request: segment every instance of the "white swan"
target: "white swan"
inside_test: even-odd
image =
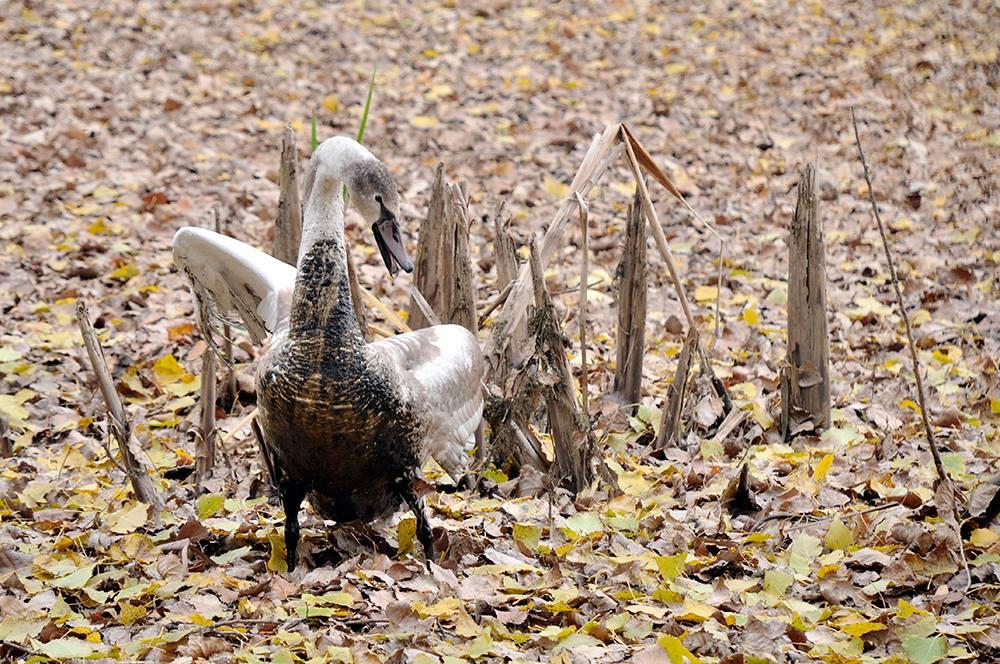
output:
[[[413,268],[399,233],[397,188],[383,163],[352,139],[339,137],[326,140],[314,153],[305,178],[303,232],[297,269],[234,239],[191,226],[180,229],[173,240],[174,262],[189,277],[196,297],[200,322],[207,331],[216,317],[243,325],[257,344],[272,336],[256,373],[259,412],[255,428],[272,478],[286,511],[285,538],[289,570],[294,569],[299,534],[297,513],[306,494],[321,516],[341,522],[375,519],[392,512],[405,500],[417,517],[419,538],[429,558],[433,555],[431,532],[412,483],[425,460],[431,455],[456,480],[464,470],[482,414],[484,361],[475,335],[456,324],[437,326],[366,344],[353,312],[347,275],[342,188],[346,185],[351,203],[371,225],[383,259],[391,275]]]

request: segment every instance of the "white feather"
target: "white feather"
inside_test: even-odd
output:
[[[257,344],[282,326],[287,326],[296,272],[295,268],[245,243],[208,230],[194,227],[184,227],[177,231],[173,240],[173,251],[175,263],[189,278],[199,306],[199,313],[203,325],[209,326],[213,317],[243,325]]]
[[[476,336],[459,325],[440,325],[373,342],[368,347],[370,351],[389,357],[402,374],[400,383],[408,401],[421,407],[420,417],[427,424],[422,448],[423,456],[432,456],[455,480],[460,477],[468,462],[468,453],[475,444],[475,433],[482,418],[483,398],[481,383],[484,372],[484,364]]]

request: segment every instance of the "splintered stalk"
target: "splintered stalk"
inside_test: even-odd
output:
[[[579,326],[581,353],[581,377],[580,381],[581,397],[581,406],[584,418],[589,422],[589,394],[586,329],[587,325],[587,298],[589,270],[589,255],[588,237],[589,207],[577,191],[575,197],[580,209],[580,220],[582,239],[582,252],[578,322]]]
[[[109,430],[118,443],[124,469],[131,483],[136,498],[154,508],[152,519],[158,519],[158,513],[163,503],[144,466],[136,457],[131,448],[133,442],[138,448],[138,443],[134,438],[124,407],[118,394],[96,333],[90,319],[85,300],[80,299],[77,303],[77,320],[89,359],[108,412]]]
[[[914,375],[921,418],[937,474],[941,482],[947,482],[948,478],[929,419],[921,373],[921,369],[904,300],[900,287],[894,261],[875,197],[870,171],[863,149],[854,107],[851,107],[851,115],[857,147],[867,187],[870,204],[879,232],[884,253],[888,267],[896,301],[898,314],[903,322]]]

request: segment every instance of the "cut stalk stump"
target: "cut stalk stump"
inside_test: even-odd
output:
[[[443,283],[437,271],[442,267],[442,252],[446,234],[445,230],[446,188],[443,175],[443,163],[439,162],[435,169],[427,215],[420,227],[416,260],[412,283],[434,312],[445,313],[440,306],[442,297],[437,294]],[[432,324],[414,298],[409,306],[409,325],[414,329],[420,329]]]
[[[680,354],[672,383],[670,387],[669,397],[664,404],[659,431],[654,445],[654,449],[664,449],[668,443],[675,444],[681,440],[681,424],[684,400],[686,395],[692,357],[697,353],[699,341],[699,334],[696,328],[690,328]]]
[[[9,436],[9,427],[6,417],[0,416],[0,457],[7,458],[11,457],[13,454],[13,446]]]
[[[787,364],[782,370],[781,383],[782,404],[781,427],[786,440],[799,432],[818,430],[829,426],[831,404],[829,360],[829,341],[827,332],[825,254],[822,224],[817,207],[818,200],[815,189],[816,166],[808,163],[801,175],[798,188],[798,199],[790,230],[789,248],[788,303],[788,341]]]
[[[274,256],[291,265],[296,266],[302,231],[302,209],[299,194],[297,175],[297,153],[294,141],[294,133],[291,126],[287,124],[282,139],[279,173],[279,202],[274,234]]]
[[[196,482],[200,485],[209,477],[215,464],[216,454],[216,421],[215,417],[216,399],[216,375],[215,354],[209,349],[204,352],[201,376],[201,383],[200,402],[201,416],[196,455]]]
[[[421,226],[413,284],[422,297],[423,303],[412,293],[409,314],[410,326],[415,330],[435,324],[424,310],[427,306],[439,315],[441,322],[459,324],[475,334],[478,330],[469,246],[469,228],[470,224],[467,197],[462,187],[444,182],[443,165],[439,163],[435,171],[427,217]]]
[[[634,411],[641,397],[641,390],[646,318],[647,314],[647,257],[645,223],[642,210],[642,200],[637,187],[636,193],[627,213],[626,234],[622,257],[615,272],[618,285],[618,316],[616,358],[616,365],[613,386],[613,391],[624,404],[634,405],[630,410]]]

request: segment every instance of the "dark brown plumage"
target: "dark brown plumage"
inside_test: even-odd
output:
[[[275,340],[257,379],[262,441],[274,482],[286,510],[286,543],[289,554],[289,567],[293,569],[298,527],[296,513],[304,496],[323,517],[343,523],[358,520],[369,522],[394,511],[404,501],[413,506],[418,519],[418,534],[429,556],[432,550],[430,532],[411,486],[420,462],[421,423],[400,396],[390,366],[369,356],[352,310],[347,278],[335,264],[336,246],[329,241],[317,242],[301,263],[288,336]]]

